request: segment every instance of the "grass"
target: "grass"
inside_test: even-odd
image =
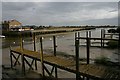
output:
[[[110,59],[104,56],[100,56],[102,57],[99,57],[94,60],[95,64],[103,65],[104,66],[113,67],[113,65],[115,69],[116,68],[119,66],[118,63],[117,63],[110,61]]]
[[[106,65],[109,60],[110,59],[104,56],[101,57],[99,57],[94,60],[96,62],[94,63]]]
[[[111,40],[105,44],[109,47],[107,48],[109,48],[113,49],[118,47],[118,41]]]

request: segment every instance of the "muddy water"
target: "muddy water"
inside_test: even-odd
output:
[[[67,34],[61,35],[56,36],[57,51],[60,52],[65,53],[63,54],[75,55],[75,39],[74,41],[75,37],[74,36],[75,32],[72,32]],[[118,51],[115,49],[109,49],[94,47],[90,47],[90,58],[93,59],[97,58],[98,57],[105,56],[109,58],[113,61],[116,61],[117,59],[117,55],[113,54]],[[8,47],[10,46],[8,45],[14,46],[18,46],[20,41],[18,38],[4,38],[3,40],[2,38],[3,53],[2,51],[3,55],[5,53],[4,50],[5,49]],[[53,50],[53,44],[52,37],[43,37],[43,46],[44,50],[48,51],[49,53],[49,50]],[[28,49],[33,50],[33,43],[31,38],[27,38],[23,40],[24,44],[24,48]],[[82,58],[86,58],[86,47],[84,46],[80,46],[80,56],[78,57]],[[91,30],[92,34],[91,38],[92,37],[100,37],[101,34],[100,33],[101,29],[99,28],[95,30]],[[40,48],[39,42],[39,38],[37,38],[36,46],[37,50],[38,52]],[[78,31],[80,32],[80,36],[86,36],[86,31]],[[91,41],[96,43],[91,45],[100,46],[100,42],[99,44],[100,41]],[[84,40],[80,40],[80,45],[85,45],[86,43],[86,41]],[[106,28],[107,31],[110,28]]]

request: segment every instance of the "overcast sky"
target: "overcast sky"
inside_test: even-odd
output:
[[[2,5],[2,20],[8,20],[15,19],[21,22],[22,22],[23,25],[58,25],[56,26],[63,25],[117,25],[118,23],[118,3],[116,2],[3,2]]]

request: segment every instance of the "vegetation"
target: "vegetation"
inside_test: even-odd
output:
[[[108,33],[120,33],[120,27],[116,28],[118,29],[110,29],[109,28]]]
[[[109,58],[108,58],[104,56],[100,57],[99,57],[94,60],[96,62],[94,63],[100,64],[107,65],[109,61]]]
[[[110,41],[106,43],[108,47],[109,48],[113,48],[113,49],[118,47],[118,41],[110,40]]]
[[[104,56],[103,56],[96,58],[94,61],[94,63],[101,65],[108,66],[109,67],[113,67],[114,65],[114,69],[116,66],[116,69],[119,65],[120,66],[118,63],[119,62],[114,62],[110,61],[110,59]]]

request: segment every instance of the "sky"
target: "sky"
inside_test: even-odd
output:
[[[17,2],[17,0],[14,2],[8,2],[5,0],[6,1],[2,2],[2,20],[8,20],[15,19],[19,21],[24,25],[48,25],[55,26],[72,25],[118,25],[118,2]]]

